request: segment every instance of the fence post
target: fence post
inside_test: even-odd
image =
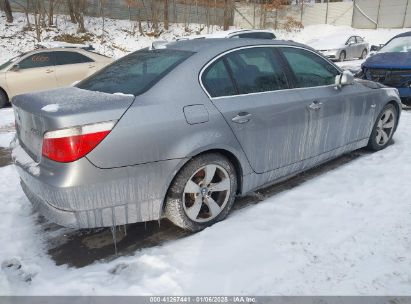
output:
[[[328,24],[328,19],[329,5],[329,0],[325,0],[327,1],[326,12],[326,19],[325,17],[326,21],[325,19],[326,22],[324,23]]]
[[[409,0],[407,0],[406,5],[405,11],[404,13],[403,26],[401,27],[405,28],[405,23],[406,21],[408,8],[409,4]]]
[[[304,0],[301,0],[301,13],[300,22],[303,23],[303,19],[304,5]]]
[[[381,4],[381,0],[379,0],[377,15],[376,29],[378,29],[379,25],[380,11]]]
[[[256,27],[256,2],[254,2],[253,5],[253,29],[257,28]]]

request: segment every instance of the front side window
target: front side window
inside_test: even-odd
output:
[[[305,87],[312,87],[330,85],[335,84],[335,77],[341,73],[331,64],[319,56],[311,52],[302,49],[292,48],[282,48],[282,51],[289,64],[291,69],[295,76],[296,86],[300,88]]]
[[[236,51],[225,56],[229,67],[232,72],[233,77],[237,86],[239,94],[246,94],[251,93],[273,91],[288,88],[288,84],[286,74],[279,61],[274,57],[273,48],[250,48]]]
[[[354,37],[350,37],[346,43],[346,45],[355,44],[356,42],[356,38]]]
[[[122,58],[93,75],[79,83],[76,87],[87,90],[103,92],[112,94],[117,93],[140,95],[149,89],[162,78],[182,62],[193,54],[192,52],[176,50],[160,49],[162,50],[153,50],[143,49]]]
[[[221,59],[211,65],[205,72],[202,78],[203,84],[211,97],[217,97],[234,95],[236,92],[234,85],[230,77],[223,60]]]
[[[18,63],[19,67],[21,70],[25,69],[38,68],[52,66],[54,65],[54,61],[52,55],[52,53],[46,52],[41,52],[30,56],[24,59]]]
[[[73,64],[86,63],[93,62],[93,60],[88,57],[76,52],[62,51],[57,51],[59,52],[54,52],[55,59],[56,61],[56,65],[68,65]]]

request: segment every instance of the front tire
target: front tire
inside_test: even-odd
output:
[[[365,48],[362,52],[360,59],[365,59],[367,56],[368,52]]]
[[[387,104],[383,109],[379,115],[375,124],[372,131],[367,148],[373,151],[377,151],[381,150],[385,148],[389,145],[391,141],[397,126],[398,120],[398,113],[396,107],[392,104]]]
[[[237,177],[235,167],[227,158],[222,155],[214,153],[201,155],[189,161],[176,176],[168,191],[165,203],[165,214],[168,219],[176,225],[186,230],[196,232],[204,229],[225,218],[231,209],[235,199],[237,187]]]
[[[5,92],[0,89],[0,109],[5,107],[8,103],[8,99],[6,94],[5,93]]]
[[[344,62],[346,59],[346,55],[345,51],[342,51],[339,56],[339,62]]]

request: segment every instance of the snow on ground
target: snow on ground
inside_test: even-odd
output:
[[[47,253],[47,236],[40,229],[36,214],[20,188],[17,174],[12,165],[0,169],[0,232],[0,263],[2,267],[0,274],[0,294],[5,295],[96,295],[118,294],[149,295],[153,294],[182,295],[214,294],[275,295],[411,295],[411,188],[406,186],[410,177],[411,149],[411,113],[405,112],[395,138],[395,143],[379,153],[367,154],[316,177],[292,189],[283,191],[260,203],[234,212],[224,221],[194,235],[158,246],[137,251],[131,256],[118,258],[109,262],[96,262],[92,265],[77,269],[56,265]],[[0,117],[10,119],[11,113],[7,110],[0,110]]]
[[[5,108],[7,109],[3,109],[0,113],[0,148],[5,148],[9,146],[10,142],[14,136],[14,117],[12,108]]]

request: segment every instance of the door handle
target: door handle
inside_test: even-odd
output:
[[[311,103],[308,107],[310,110],[314,110],[317,111],[321,109],[321,107],[322,103],[320,102],[315,101]]]
[[[53,71],[55,70],[47,69],[46,72],[48,74],[55,72]]]
[[[89,68],[94,68],[96,66],[94,65],[89,65]]]
[[[249,122],[252,116],[253,115],[247,112],[240,112],[242,113],[238,113],[232,120],[234,123],[238,123],[241,124]]]

